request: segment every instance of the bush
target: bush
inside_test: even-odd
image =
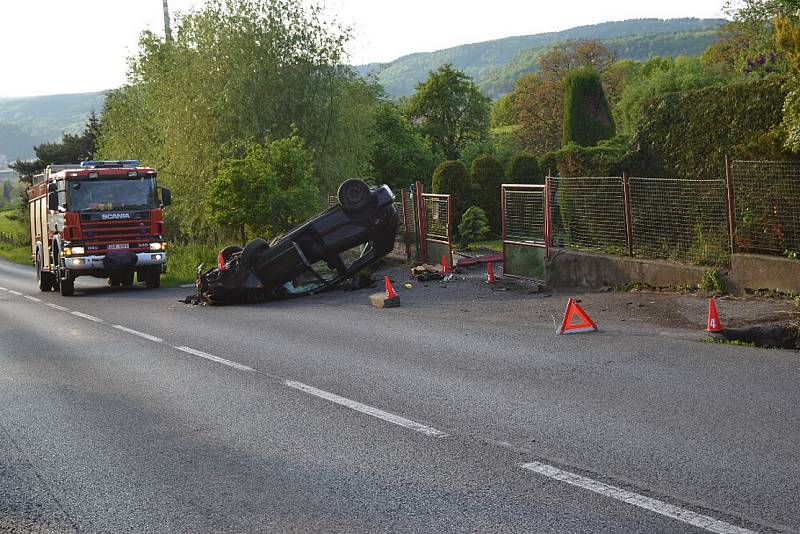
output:
[[[594,146],[598,141],[614,137],[615,133],[615,123],[603,90],[599,74],[594,70],[587,68],[580,68],[571,73],[565,81],[563,136],[563,146],[573,143],[583,146]]]
[[[468,174],[466,168],[462,162],[458,161],[447,161],[442,163],[435,169],[432,179],[432,192],[435,194],[451,194],[452,212],[453,221],[459,221],[469,206],[474,205],[474,188],[472,179]]]
[[[555,173],[563,177],[592,177],[621,176],[623,169],[621,164],[627,153],[628,146],[627,139],[622,136],[618,136],[613,139],[602,141],[595,147],[583,147],[572,143],[558,151],[542,155],[542,166],[546,165]]]
[[[482,208],[488,218],[492,232],[499,236],[501,229],[501,187],[503,180],[503,169],[501,163],[489,156],[484,156],[473,160],[471,172],[475,189],[475,200],[478,207]]]
[[[724,157],[740,146],[781,123],[784,98],[786,94],[781,77],[772,77],[719,87],[711,87],[683,93],[674,93],[651,100],[642,113],[632,144],[633,149],[620,165],[631,174],[696,179],[725,178]]]
[[[472,243],[483,240],[489,235],[490,229],[486,213],[480,208],[476,206],[471,206],[464,214],[458,227],[460,238],[460,242],[463,247],[467,247]]]
[[[511,183],[526,184],[544,184],[544,173],[539,165],[537,158],[530,154],[522,153],[516,155],[512,160],[509,172],[509,180]]]

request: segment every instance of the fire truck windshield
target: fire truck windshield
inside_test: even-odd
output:
[[[157,207],[155,183],[154,178],[140,178],[138,179],[76,181],[67,182],[67,198],[69,211],[101,211],[135,209],[151,209]]]

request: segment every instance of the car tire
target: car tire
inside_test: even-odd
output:
[[[363,180],[357,179],[349,179],[342,183],[339,188],[337,193],[337,197],[339,204],[344,211],[352,213],[362,211],[371,205],[374,200],[368,185]]]
[[[269,248],[269,244],[264,238],[255,238],[247,243],[241,253],[239,262],[242,267],[249,269],[254,259],[261,253]]]
[[[231,245],[224,248],[219,252],[222,257],[224,262],[228,262],[234,253],[242,252],[243,248],[235,245]]]

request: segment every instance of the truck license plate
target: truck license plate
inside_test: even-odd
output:
[[[110,244],[109,246],[108,244],[108,249],[125,249],[129,248],[129,244]]]

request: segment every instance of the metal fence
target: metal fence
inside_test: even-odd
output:
[[[729,263],[730,257],[726,184],[724,180],[691,180],[630,177],[628,183],[630,214],[630,224],[632,237],[630,249],[635,256],[666,259],[700,265],[721,266]]]
[[[734,246],[737,251],[784,255],[790,252],[800,252],[800,162],[778,161],[732,161],[727,170],[729,178],[732,182],[735,209]]]
[[[430,262],[439,262],[442,256],[446,257],[448,264],[452,266],[452,250],[451,195],[425,194],[424,192],[421,196],[421,233],[424,244],[423,249],[424,260]]]
[[[501,188],[503,262],[504,276],[510,276],[541,280],[545,279],[545,258],[549,256],[550,233],[548,212],[549,200],[548,185],[503,184]]]
[[[550,190],[550,209],[553,245],[557,246],[581,248],[616,254],[627,254],[629,250],[626,226],[626,215],[623,179],[619,177],[602,177],[568,178],[548,177],[548,183]]]

